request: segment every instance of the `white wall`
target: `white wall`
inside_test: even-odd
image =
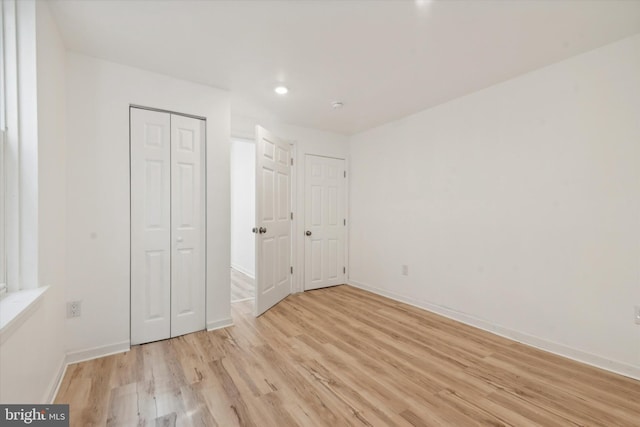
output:
[[[440,312],[501,333],[603,367],[640,377],[640,326],[633,323],[633,305],[640,305],[640,34],[352,137],[350,144],[351,168],[350,282]],[[401,276],[401,264],[409,265],[409,276]]]
[[[255,234],[251,231],[255,224],[255,142],[250,140],[235,139],[231,140],[231,267],[251,277],[255,277]]]
[[[249,139],[255,139],[255,125],[259,124],[278,137],[294,144],[294,162],[292,191],[295,197],[294,212],[294,237],[292,246],[293,256],[294,278],[291,292],[299,292],[303,291],[304,269],[304,173],[305,156],[309,154],[346,159],[348,158],[349,148],[348,144],[349,138],[344,135],[308,128],[284,124],[275,121],[266,113],[260,118],[251,118],[236,116],[232,116],[231,123],[232,135]],[[349,169],[347,159],[347,170]]]
[[[71,361],[129,347],[130,296],[129,145],[129,104],[136,104],[207,117],[207,323],[210,328],[230,323],[229,184],[229,102],[227,93],[213,88],[69,52],[67,59],[67,254],[68,286],[66,300],[82,300],[82,317],[68,320],[66,341]]]
[[[27,253],[29,259],[37,263],[37,267],[29,267],[38,275],[37,283],[51,287],[35,305],[23,323],[10,333],[0,347],[0,403],[45,403],[50,401],[64,365],[64,305],[63,298],[66,281],[65,262],[65,197],[66,189],[65,176],[64,105],[65,93],[64,89],[65,51],[56,26],[51,17],[46,3],[20,1],[20,8],[25,15],[19,18],[21,23],[23,18],[35,23],[35,51],[30,51],[34,57],[29,63],[38,65],[30,74],[37,80],[30,83],[37,96],[37,102],[31,102],[32,108],[37,109],[37,127],[31,131],[30,135],[37,138],[37,153],[31,153],[37,168],[37,174],[32,169],[27,171],[34,183],[38,210],[31,209],[32,219],[37,220],[35,247],[30,246],[31,250],[38,251],[37,257]]]

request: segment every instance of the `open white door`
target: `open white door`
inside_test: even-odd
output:
[[[256,131],[256,221],[256,288],[254,310],[257,317],[290,294],[291,286],[291,149],[289,144],[275,137],[258,125]]]
[[[346,225],[345,206],[345,161],[341,159],[330,158],[312,155],[307,155],[305,159],[305,276],[304,290],[308,290],[337,285],[345,283],[345,229]]]

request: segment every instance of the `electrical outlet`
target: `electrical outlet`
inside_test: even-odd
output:
[[[404,276],[408,276],[408,265],[402,265],[401,268],[401,274]]]
[[[638,306],[635,306],[635,310],[634,315],[635,323],[639,325],[640,325],[640,306],[636,305]]]
[[[81,315],[81,301],[71,301],[67,303],[67,318],[80,317]]]

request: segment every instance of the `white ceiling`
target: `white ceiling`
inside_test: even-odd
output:
[[[74,51],[228,90],[232,92],[232,114],[252,116],[263,110],[282,122],[349,134],[361,131],[486,87],[535,69],[640,32],[640,1],[542,1],[427,1],[257,1],[101,0],[55,0],[49,2],[67,47]],[[272,90],[278,81],[291,88],[287,96],[278,96]],[[344,101],[344,109],[332,110],[330,103],[335,100]]]

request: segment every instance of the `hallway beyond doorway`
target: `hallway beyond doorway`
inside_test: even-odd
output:
[[[255,280],[249,276],[236,270],[231,267],[231,301],[232,303],[250,300],[254,298]]]

